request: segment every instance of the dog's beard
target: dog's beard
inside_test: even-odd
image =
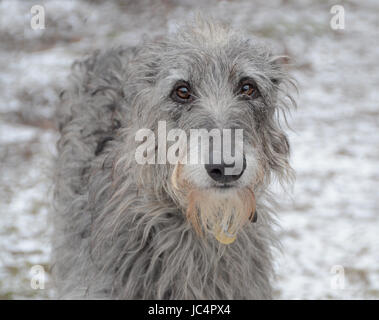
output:
[[[255,200],[253,192],[247,188],[237,190],[227,191],[200,190],[196,189],[191,190],[188,196],[188,205],[186,213],[188,219],[192,224],[197,233],[201,235],[204,230],[214,235],[219,242],[225,244],[229,244],[235,241],[238,231],[252,218],[255,211]]]
[[[180,179],[181,166],[179,164],[174,171],[171,180],[174,191],[180,202],[186,204],[186,214],[187,218],[199,236],[203,236],[204,232],[212,234],[220,243],[226,244],[230,244],[234,242],[238,232],[249,220],[253,219],[255,213],[256,205],[255,197],[253,191],[247,187],[222,190],[212,189],[200,189],[195,187],[187,181]]]

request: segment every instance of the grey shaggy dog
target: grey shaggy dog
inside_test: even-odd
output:
[[[181,27],[175,35],[131,48],[120,48],[96,53],[84,60],[74,64],[72,86],[62,93],[58,113],[60,136],[56,167],[53,262],[53,276],[60,298],[119,299],[272,299],[273,253],[279,245],[272,226],[275,222],[272,210],[274,199],[268,188],[274,178],[285,184],[294,176],[289,164],[289,144],[279,120],[281,114],[285,114],[293,102],[287,91],[291,81],[280,65],[280,57],[273,56],[264,45],[244,37],[241,33],[212,20],[200,18]],[[253,188],[258,216],[257,222],[245,224],[238,234],[236,241],[228,245],[220,243],[209,233],[200,235],[186,217],[187,202],[178,196],[171,179],[176,166],[170,164],[140,165],[135,160],[136,132],[143,127],[157,131],[157,122],[165,119],[168,128],[180,128],[187,132],[192,128],[243,128],[246,151],[246,170],[230,189]],[[230,199],[236,195],[236,191],[220,190],[203,166],[184,166],[184,174],[193,187],[208,197],[210,202],[221,193]]]

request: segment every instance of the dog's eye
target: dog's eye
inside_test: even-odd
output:
[[[253,98],[254,98],[258,97],[259,93],[259,92],[255,84],[247,82],[243,82],[240,88],[240,94],[243,95],[249,96]]]
[[[176,101],[182,103],[186,103],[192,100],[193,97],[192,94],[189,84],[183,81],[179,81],[181,82],[177,83],[171,95],[171,98]]]
[[[184,86],[182,86],[178,88],[177,87],[176,92],[177,96],[182,99],[189,99],[191,95],[190,96],[190,91],[188,87]]]

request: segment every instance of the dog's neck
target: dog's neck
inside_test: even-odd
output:
[[[106,207],[114,209],[102,213],[92,232],[101,236],[92,238],[93,256],[103,277],[114,279],[111,285],[115,298],[136,299],[140,298],[149,299],[259,299],[271,297],[271,289],[270,280],[273,272],[270,245],[274,240],[270,219],[264,209],[260,208],[259,220],[245,226],[234,243],[230,245],[222,245],[211,235],[200,238],[181,211],[171,202],[162,203],[162,199],[145,201],[146,195],[135,192],[125,192],[122,202]],[[107,227],[104,232],[96,229]],[[119,205],[127,203],[122,209]]]

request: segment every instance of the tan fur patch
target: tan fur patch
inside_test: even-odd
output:
[[[179,201],[186,204],[186,216],[188,220],[192,225],[199,236],[203,236],[203,231],[210,232],[215,236],[217,240],[224,244],[232,243],[235,239],[238,231],[250,220],[252,219],[255,211],[256,205],[255,197],[253,191],[249,188],[217,190],[215,189],[206,189],[204,190],[195,188],[185,181],[181,180],[181,175],[182,165],[178,164],[175,168],[171,177],[171,182],[175,193]]]

